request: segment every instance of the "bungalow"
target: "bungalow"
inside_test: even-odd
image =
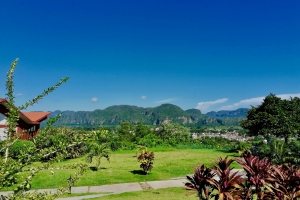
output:
[[[20,133],[22,130],[22,136],[21,134],[20,139],[27,140],[31,138],[36,136],[39,132],[40,128],[40,123],[46,119],[52,113],[50,112],[19,112],[19,116],[18,125],[16,128],[16,133]],[[8,101],[4,98],[0,98],[0,114],[7,116],[8,110]],[[5,127],[6,120],[4,119],[0,121],[0,140],[5,140],[6,138],[5,129],[6,125]]]

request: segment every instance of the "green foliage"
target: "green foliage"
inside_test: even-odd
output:
[[[288,142],[288,138],[299,134],[300,128],[300,99],[297,97],[291,98],[288,100],[283,100],[273,94],[269,94],[264,100],[262,104],[256,107],[252,107],[248,112],[246,120],[241,121],[241,126],[245,129],[249,130],[249,135],[262,135],[266,137],[272,135],[278,137],[284,138],[286,143]]]
[[[11,65],[9,70],[7,74],[6,85],[6,98],[8,102],[5,106],[7,107],[8,111],[6,115],[6,127],[7,125],[6,134],[7,136],[5,141],[2,142],[0,151],[5,150],[4,161],[1,161],[0,170],[0,187],[8,186],[16,184],[16,176],[18,172],[20,172],[23,167],[33,162],[35,155],[35,147],[32,142],[28,141],[20,141],[19,138],[22,133],[16,134],[15,132],[17,125],[18,127],[19,113],[20,111],[27,108],[32,105],[36,103],[44,97],[55,90],[58,87],[69,79],[69,77],[63,78],[56,84],[49,88],[45,90],[39,95],[20,106],[15,106],[14,87],[14,83],[13,76],[15,69],[17,65],[18,59],[16,59]],[[25,182],[18,186],[18,190],[22,190],[28,189],[30,185],[29,182],[33,174],[25,180]],[[17,199],[17,197],[12,197],[13,199]],[[14,160],[13,158],[18,158]]]
[[[148,152],[146,151],[142,153],[138,156],[138,161],[140,164],[140,168],[144,170],[143,171],[147,174],[152,170],[153,166],[154,157],[154,153],[150,151]]]
[[[87,148],[84,142],[89,136],[92,133],[88,132],[78,131],[68,127],[61,127],[55,128],[47,127],[44,129],[42,129],[38,135],[33,141],[35,144],[37,149],[37,153],[39,157],[39,160],[48,161],[52,159],[56,159],[60,160],[70,158],[74,158],[84,154]]]
[[[133,142],[134,140],[135,133],[135,129],[132,123],[128,122],[122,122],[120,125],[120,127],[117,132],[118,132],[119,137],[122,142]]]
[[[95,131],[91,134],[89,139],[87,143],[88,152],[87,157],[87,162],[92,163],[94,158],[95,158],[96,164],[96,169],[100,169],[100,162],[103,157],[107,159],[108,162],[110,159],[110,155],[111,151],[108,146],[110,146],[106,143],[102,143],[105,142],[109,134],[110,133],[106,130],[103,129],[99,131]]]
[[[22,157],[25,152],[25,157],[28,157],[28,155],[33,154],[35,151],[35,146],[33,142],[24,140],[18,140],[10,147],[10,151],[9,153],[12,158],[15,159],[21,158],[21,155]],[[25,159],[27,158],[24,158],[21,160]]]
[[[223,118],[216,119],[216,118],[201,114],[200,110],[195,109],[191,109],[184,111],[179,107],[175,105],[169,104],[163,104],[153,108],[144,108],[135,106],[123,105],[110,106],[102,110],[88,111],[68,112],[64,112],[61,117],[56,124],[58,126],[70,126],[75,127],[96,128],[100,126],[106,126],[104,127],[112,126],[114,127],[119,125],[123,122],[127,122],[131,123],[135,125],[139,122],[149,126],[159,126],[167,121],[171,121],[173,123],[179,123],[177,124],[193,127],[202,127],[203,125],[208,126],[232,125],[236,126],[241,119],[245,119],[245,113],[244,116],[239,116]]]
[[[236,142],[232,149],[231,150],[235,152],[236,152],[241,155],[245,152],[249,152],[252,147],[253,147],[251,143],[247,142]]]
[[[266,144],[260,143],[257,147],[255,152],[253,152],[255,155],[262,159],[263,158],[268,158],[272,163],[273,164],[279,164],[290,163],[299,165],[300,161],[299,157],[300,147],[300,142],[296,140],[294,140],[287,145],[285,142],[274,137],[270,137],[270,142]]]
[[[188,128],[182,126],[178,124],[168,123],[164,124],[161,125],[163,126],[160,126],[158,131],[156,131],[156,135],[165,143],[167,143],[171,145],[174,145],[179,143],[183,143],[190,142],[191,140],[191,134]]]
[[[4,162],[3,160],[0,160],[0,189],[4,187],[7,187],[13,185],[17,183],[17,173],[19,172],[20,168],[20,166],[18,162],[10,158],[6,161],[8,162]]]
[[[96,164],[96,168],[99,169],[100,169],[101,158],[106,158],[108,162],[110,159],[110,150],[107,146],[106,144],[100,144],[96,142],[92,142],[88,144],[88,149],[89,153],[87,155],[87,162],[92,163],[94,158],[95,158]]]

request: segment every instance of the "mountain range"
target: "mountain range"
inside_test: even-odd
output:
[[[117,105],[108,107],[102,110],[98,109],[93,111],[54,111],[49,117],[53,117],[62,112],[62,115],[55,125],[59,126],[113,126],[118,125],[122,122],[130,122],[135,124],[139,121],[147,125],[161,125],[162,123],[171,122],[189,126],[217,125],[237,125],[241,119],[245,119],[248,109],[242,108],[232,111],[226,111],[210,112],[206,114],[202,114],[200,110],[196,109],[192,109],[184,110],[177,106],[172,104],[163,104],[159,106],[148,108],[126,105]]]

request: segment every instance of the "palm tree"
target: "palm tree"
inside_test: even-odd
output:
[[[88,143],[88,150],[89,152],[87,156],[87,162],[91,164],[92,163],[94,158],[96,162],[96,166],[97,170],[100,169],[100,161],[102,157],[105,157],[109,163],[110,159],[110,149],[108,148],[106,143],[102,144],[100,144],[97,142],[92,142]]]

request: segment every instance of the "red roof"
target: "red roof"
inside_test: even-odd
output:
[[[19,112],[19,115],[22,120],[29,124],[39,124],[39,123],[47,118],[47,116],[51,114],[51,112]],[[5,104],[9,102],[4,98],[0,98],[0,104],[3,104],[6,108],[6,105]],[[6,113],[1,113],[4,114]]]
[[[24,115],[33,122],[40,122],[47,118],[47,116],[51,114],[51,112],[22,112],[23,116]]]

